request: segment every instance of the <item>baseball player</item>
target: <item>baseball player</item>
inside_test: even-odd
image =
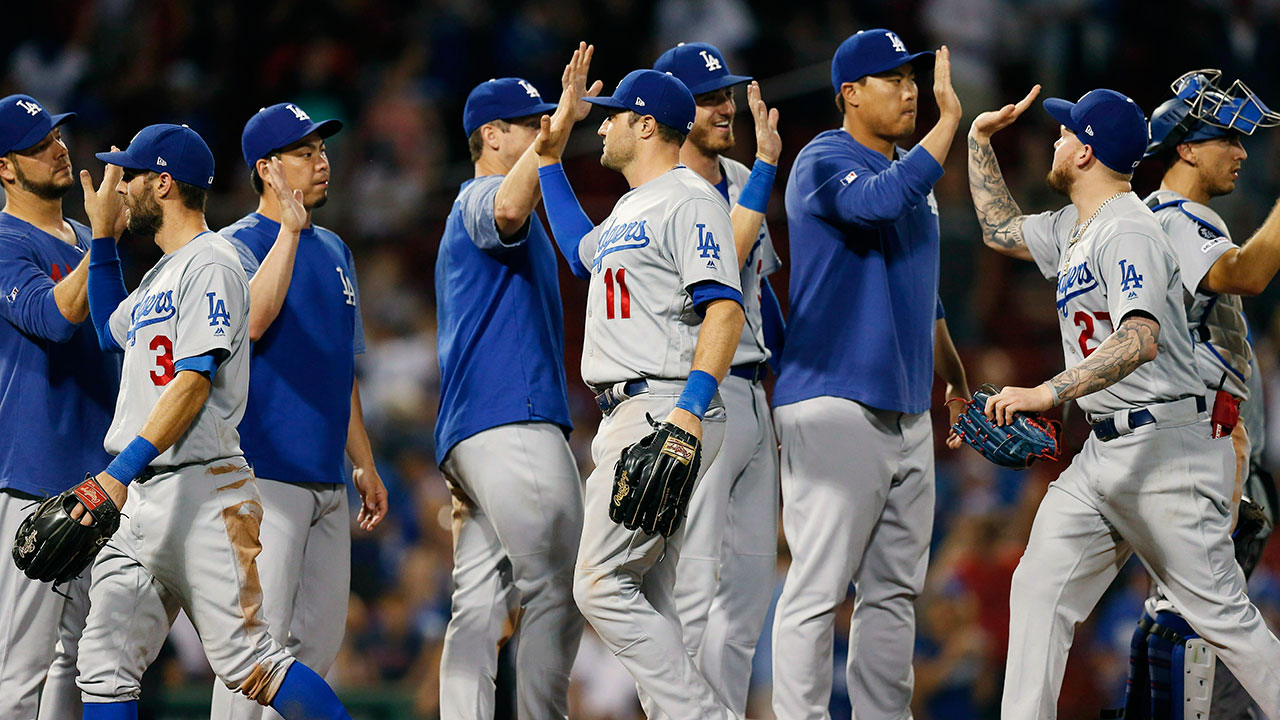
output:
[[[13,95],[0,99],[0,182],[6,201],[0,216],[0,283],[5,297],[0,306],[0,374],[5,390],[0,395],[0,422],[9,430],[0,441],[0,529],[8,548],[29,506],[41,497],[62,493],[85,467],[99,467],[110,459],[95,440],[107,431],[119,381],[120,360],[99,350],[93,330],[81,325],[88,316],[86,288],[90,228],[62,216],[62,197],[76,181],[59,126],[76,116],[72,113],[51,115],[31,96]],[[76,649],[88,607],[89,573],[63,587],[61,595],[26,577],[11,561],[0,564],[0,718],[37,718],[37,701],[44,682],[39,718],[65,718],[80,714],[79,693],[74,684]]]
[[[1268,111],[1265,104],[1240,81],[1224,89],[1216,83],[1221,71],[1203,70],[1184,74],[1171,85],[1176,95],[1152,112],[1146,155],[1166,168],[1159,189],[1143,200],[1154,212],[1171,241],[1186,292],[1188,326],[1193,336],[1196,367],[1213,401],[1212,419],[1215,436],[1231,435],[1236,455],[1232,515],[1236,518],[1245,480],[1250,474],[1250,433],[1239,409],[1250,397],[1252,355],[1240,295],[1259,295],[1280,267],[1280,205],[1273,209],[1266,222],[1243,247],[1235,246],[1221,217],[1207,206],[1210,198],[1230,193],[1247,154],[1241,140],[1258,128],[1280,124],[1280,115]],[[1191,661],[1187,673],[1214,668],[1212,647],[1198,639],[1189,658],[1185,642],[1197,640],[1166,598],[1156,592],[1147,600],[1144,616],[1135,632],[1131,670],[1130,717],[1145,717],[1136,704],[1156,701],[1156,687],[1166,692],[1177,684],[1186,688],[1175,700],[1179,717],[1187,695],[1200,711],[1218,717],[1245,717],[1247,696],[1221,700],[1199,690],[1195,683],[1181,683],[1185,663],[1170,668],[1170,657]],[[1213,688],[1238,687],[1228,672],[1216,671],[1211,682]],[[1178,646],[1160,650],[1171,634],[1184,636]],[[1263,488],[1253,488],[1247,495],[1265,501]],[[1251,539],[1232,534],[1234,545],[1249,544]],[[1246,578],[1253,568],[1241,561]],[[1139,681],[1149,673],[1151,682]]]
[[[959,122],[961,107],[950,82],[949,52],[945,46],[935,54],[933,91],[941,114],[937,123],[909,153],[895,145],[914,134],[918,97],[914,68],[935,53],[910,53],[895,33],[877,28],[860,32],[842,42],[832,62],[832,80],[843,127],[817,135],[798,155],[785,191],[793,268],[786,350],[774,394],[776,425],[780,442],[784,532],[792,557],[773,625],[774,711],[779,718],[827,718],[831,691],[834,616],[852,581],[856,586],[847,672],[854,714],[861,720],[906,717],[913,687],[914,601],[923,588],[934,512],[934,452],[929,408],[935,371],[947,384],[947,397],[969,398],[965,373],[948,334],[939,297],[939,223],[933,192]],[[961,403],[951,403],[953,420]]]
[[[1248,598],[1230,538],[1230,509],[1235,465],[1230,441],[1213,437],[1203,381],[1197,371],[1183,303],[1183,281],[1172,246],[1159,222],[1131,190],[1130,181],[1148,142],[1143,112],[1128,97],[1111,90],[1093,90],[1074,103],[1048,98],[1044,108],[1062,125],[1047,184],[1072,200],[1063,210],[1024,216],[1006,187],[990,144],[992,134],[1012,123],[1038,95],[1038,85],[1019,103],[977,116],[968,136],[970,185],[986,244],[1008,256],[1035,261],[1044,276],[1057,282],[1057,312],[1068,369],[1034,388],[1008,387],[988,400],[986,411],[998,423],[1008,422],[1015,411],[1043,411],[1074,398],[1092,425],[1092,434],[1066,471],[1050,486],[1036,516],[1026,550],[1012,579],[1009,651],[1002,703],[1002,718],[1054,718],[1064,667],[1076,624],[1084,620],[1131,553],[1136,552],[1162,592],[1196,632],[1210,644],[1269,716],[1280,717],[1280,645]]]
[[[452,608],[441,659],[441,715],[445,718],[493,718],[498,650],[520,626],[516,655],[516,702],[520,718],[567,718],[569,676],[584,625],[572,599],[572,573],[582,526],[581,478],[566,439],[571,423],[563,361],[564,329],[554,247],[534,209],[540,201],[536,158],[531,149],[541,114],[554,109],[527,80],[503,77],[479,84],[469,95],[462,114],[476,176],[463,184],[448,218],[435,269],[442,390],[435,434],[437,457],[453,495],[454,558]],[[570,66],[585,73],[593,48],[581,47]]]
[[[377,471],[363,420],[353,358],[365,350],[356,277],[351,251],[335,233],[312,224],[312,211],[327,201],[330,169],[324,140],[342,128],[340,120],[314,121],[292,102],[260,109],[246,124],[242,137],[243,155],[259,200],[257,211],[218,232],[236,248],[249,280],[250,383],[244,417],[239,428],[243,451],[256,476],[264,512],[260,535],[263,550],[256,560],[263,589],[262,612],[274,637],[282,639],[288,651],[320,673],[326,673],[335,659],[345,630],[350,582],[350,527],[343,452],[351,459],[353,484],[363,499],[357,520],[363,529],[372,530],[386,514],[387,494]],[[211,717],[217,720],[265,720],[279,715],[215,682]]]
[[[88,285],[90,315],[102,348],[123,353],[122,380],[114,418],[103,445],[117,457],[76,494],[86,503],[111,502],[124,513],[119,529],[95,559],[90,594],[91,606],[77,664],[86,720],[136,720],[140,677],[158,652],[179,609],[184,609],[198,630],[211,667],[222,682],[287,718],[350,718],[321,676],[294,658],[270,635],[261,613],[263,589],[256,567],[263,511],[254,477],[240,451],[237,427],[244,412],[248,387],[249,286],[235,249],[206,226],[203,204],[214,173],[213,155],[198,134],[184,125],[151,125],[138,132],[126,149],[97,154],[108,166],[102,185],[95,191],[85,170],[80,174],[93,233]],[[114,240],[109,234],[123,208],[131,233],[152,236],[164,254],[131,294],[126,291]]]
[[[736,714],[745,714],[752,660],[776,582],[776,561],[778,500],[776,440],[763,384],[769,361],[780,349],[767,341],[781,335],[781,309],[765,278],[781,266],[763,219],[781,150],[776,110],[770,112],[761,100],[759,86],[748,77],[731,74],[719,49],[707,43],[685,43],[664,52],[653,69],[670,73],[689,87],[697,106],[694,125],[680,152],[680,161],[712,184],[731,207],[746,320],[731,368],[720,387],[727,414],[725,439],[717,458],[693,494],[676,576],[675,599],[686,645],[706,679]],[[753,169],[720,154],[734,147],[735,86],[749,82],[747,93],[757,133],[757,154]],[[766,320],[778,321],[767,333]]]
[[[695,119],[695,103],[688,89],[675,77],[653,70],[636,70],[624,77],[611,97],[585,97],[585,75],[566,86],[553,119],[543,116],[536,148],[541,187],[554,237],[575,276],[590,278],[582,366],[582,378],[595,392],[604,417],[591,447],[595,469],[586,481],[584,526],[574,576],[574,598],[589,622],[634,678],[647,716],[660,712],[672,718],[734,718],[685,651],[672,593],[684,527],[667,536],[629,530],[609,519],[616,463],[626,448],[651,433],[647,416],[666,421],[701,438],[703,458],[698,475],[714,460],[725,434],[725,410],[717,391],[742,336],[743,310],[733,231],[724,200],[710,184],[679,162],[680,148]],[[595,226],[578,205],[559,160],[579,111],[581,98],[609,112],[597,133],[603,138],[602,166],[622,173],[633,189],[620,199],[605,222]]]

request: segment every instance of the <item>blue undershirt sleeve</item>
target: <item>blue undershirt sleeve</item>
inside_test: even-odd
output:
[[[594,225],[581,207],[565,174],[562,164],[539,167],[539,177],[546,214],[554,237],[573,274],[581,278],[587,278],[591,275],[579,256],[579,245],[583,237],[593,229]]]
[[[206,376],[206,378],[212,381],[220,365],[224,352],[212,351],[211,352],[178,360],[174,364],[174,373],[186,370],[198,372]]]
[[[943,304],[940,297],[939,295],[936,300],[935,320],[942,320],[946,318],[946,312]]]
[[[767,278],[762,278],[760,287],[762,326],[765,344],[770,352],[769,364],[775,374],[780,374],[780,361],[785,341],[785,321],[781,310],[780,303]]]
[[[693,302],[695,311],[701,316],[705,315],[706,306],[712,301],[719,299],[732,299],[741,306],[743,302],[742,294],[739,290],[715,281],[706,280],[696,283],[688,289]]]
[[[111,314],[129,296],[124,284],[122,268],[115,239],[108,238],[96,238],[91,241],[91,255],[88,280],[88,296],[91,320],[98,337],[100,347],[105,351],[124,352],[110,331]]]

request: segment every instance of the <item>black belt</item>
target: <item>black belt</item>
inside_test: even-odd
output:
[[[595,398],[602,413],[608,415],[625,400],[648,391],[649,387],[647,380],[640,379],[622,383],[620,394],[617,385],[610,386],[597,394]]]
[[[40,501],[45,499],[45,496],[38,495],[18,490],[10,487],[0,488],[0,492],[2,492],[18,499],[30,501]]]
[[[195,461],[178,465],[164,466],[147,466],[134,480],[135,482],[144,483],[158,475],[175,472],[188,467],[206,464],[211,461]]]
[[[769,369],[766,361],[761,361],[757,363],[748,363],[732,366],[729,371],[730,375],[747,380],[752,383],[759,383],[767,376]]]
[[[1092,430],[1100,441],[1106,442],[1118,438],[1122,434],[1117,430],[1114,416],[1092,424]],[[1149,409],[1145,408],[1132,411],[1128,414],[1129,428],[1134,429],[1156,422],[1156,419]],[[1203,413],[1206,409],[1206,402],[1203,396],[1195,396],[1197,413]]]

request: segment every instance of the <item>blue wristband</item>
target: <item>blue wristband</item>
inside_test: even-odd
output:
[[[686,410],[701,420],[704,416],[718,388],[718,381],[706,371],[694,370],[690,372],[683,391],[676,403],[676,407]]]
[[[106,468],[106,472],[121,483],[127,485],[134,479],[153,461],[158,457],[159,452],[152,443],[140,436],[136,436],[129,444]]]
[[[758,159],[753,164],[752,171],[738,198],[737,204],[749,210],[762,213],[766,212],[772,188],[777,172],[777,166]]]

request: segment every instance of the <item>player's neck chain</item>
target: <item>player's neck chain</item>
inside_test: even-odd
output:
[[[1073,228],[1068,244],[1068,250],[1075,245],[1098,215],[1113,201],[1126,194],[1130,191],[1122,191],[1110,197],[1104,201],[1099,206],[1087,219],[1082,222],[1078,220]],[[1067,264],[1067,258],[1064,256],[1064,269]]]

